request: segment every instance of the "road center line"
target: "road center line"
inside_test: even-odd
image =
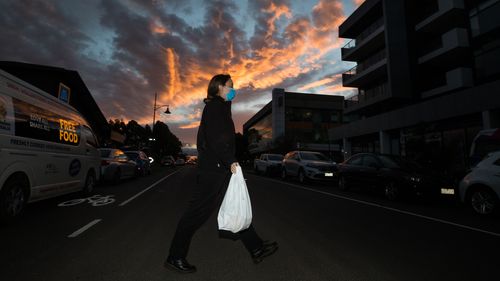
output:
[[[458,227],[491,235],[498,237],[500,237],[500,233],[491,232],[489,231],[464,225],[455,223],[448,221],[427,216],[414,213],[393,208],[374,203],[369,202],[355,199],[339,195],[334,194],[305,187],[285,182],[272,179],[266,179],[272,181],[279,183],[289,185],[301,189],[330,196],[351,201],[358,203],[380,208],[396,212],[429,220]]]
[[[172,175],[182,170],[183,169],[180,169],[162,178],[147,188],[138,193],[129,199],[123,202],[119,205],[120,207],[125,205],[132,201],[133,200],[149,190]]]
[[[97,219],[89,223],[83,227],[78,230],[67,236],[68,238],[72,238],[76,237],[93,226],[101,221],[101,219]]]

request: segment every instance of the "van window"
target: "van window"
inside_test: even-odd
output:
[[[84,125],[83,127],[82,125],[82,134],[84,137],[86,141],[86,143],[92,146],[97,148],[98,146],[95,136],[91,130],[91,129]]]
[[[15,122],[15,135],[17,136],[30,138],[63,144],[78,146],[80,142],[81,130],[81,124],[73,119],[72,116],[63,116],[50,111],[44,108],[39,107],[18,99],[14,98],[13,99]]]

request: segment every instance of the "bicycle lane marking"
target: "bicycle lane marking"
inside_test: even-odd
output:
[[[179,172],[184,169],[180,169],[162,178],[145,189],[133,196],[127,200],[123,202],[119,205],[121,207],[127,204],[141,195],[157,185],[169,177]]]
[[[58,206],[61,207],[68,207],[78,205],[82,203],[88,203],[94,207],[101,206],[114,203],[115,201],[114,195],[108,195],[104,196],[96,194],[97,195],[90,196],[90,197],[74,199],[59,203]]]
[[[74,238],[78,236],[93,226],[101,221],[103,219],[96,219],[84,226],[78,230],[67,236],[69,238]]]
[[[341,199],[342,199],[370,206],[384,209],[395,212],[412,216],[424,219],[449,225],[482,233],[487,234],[498,237],[500,237],[500,233],[493,232],[473,227],[456,223],[449,221],[441,219],[431,217],[415,213],[394,208],[385,206],[379,204],[351,198],[322,191],[317,190],[310,188],[272,179],[267,179],[267,180],[287,185],[312,192],[318,193]]]

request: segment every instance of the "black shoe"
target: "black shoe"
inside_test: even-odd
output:
[[[196,267],[188,263],[186,259],[182,258],[176,259],[169,256],[165,262],[163,267],[182,273],[192,273],[196,272]]]
[[[255,250],[250,252],[253,262],[256,264],[260,263],[264,258],[269,256],[273,254],[277,251],[279,247],[277,242],[270,242],[264,241],[261,247]]]

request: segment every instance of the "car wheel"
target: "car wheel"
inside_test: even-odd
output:
[[[83,190],[82,190],[85,195],[91,195],[94,190],[95,185],[96,181],[95,176],[93,171],[89,171],[86,178],[85,183]]]
[[[392,201],[394,201],[398,199],[399,197],[399,188],[392,182],[388,182],[384,187],[384,194],[386,198]]]
[[[259,171],[258,167],[256,166],[255,165],[254,171],[256,175],[259,175],[260,174]]]
[[[113,175],[112,182],[112,184],[116,185],[120,182],[121,178],[121,173],[120,169],[117,169]]]
[[[470,197],[470,202],[471,206],[475,212],[481,215],[486,216],[490,215],[494,213],[498,207],[498,199],[494,193],[489,190],[485,188],[478,188],[473,190]]]
[[[343,191],[348,190],[348,189],[347,183],[344,176],[339,175],[338,179],[338,183],[339,189]]]
[[[300,183],[304,183],[308,180],[307,179],[303,170],[301,169],[300,168],[298,175],[298,179]]]
[[[285,168],[283,168],[281,174],[281,176],[282,180],[286,180],[287,178],[287,173]]]
[[[3,221],[11,221],[18,217],[23,211],[28,200],[26,190],[29,186],[29,185],[25,178],[21,176],[14,176],[5,183],[0,193],[0,219]]]

